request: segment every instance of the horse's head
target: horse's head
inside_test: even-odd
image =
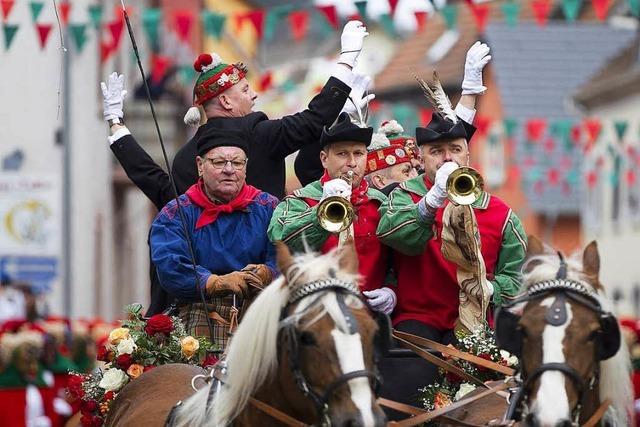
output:
[[[589,243],[581,256],[565,260],[561,253],[550,249],[530,235],[527,256],[522,275],[524,293],[509,306],[498,311],[496,318],[496,331],[500,346],[520,357],[521,374],[523,379],[522,398],[526,426],[570,426],[579,419],[583,423],[599,405],[600,362],[614,356],[620,348],[620,333],[616,318],[604,307],[603,289],[599,281],[599,257],[596,242]]]
[[[279,356],[279,374],[290,399],[295,402],[297,415],[312,423],[330,422],[332,426],[382,426],[385,422],[384,413],[377,403],[375,389],[379,379],[375,364],[377,355],[387,340],[390,332],[387,317],[378,316],[374,319],[361,298],[357,283],[358,273],[358,260],[353,244],[346,244],[337,254],[320,257],[313,255],[303,255],[294,259],[284,243],[277,246],[279,265],[289,289],[289,296],[281,315],[279,340],[282,350]],[[316,414],[315,419],[309,418],[309,414]]]

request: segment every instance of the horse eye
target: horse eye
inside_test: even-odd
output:
[[[300,342],[304,345],[307,346],[315,345],[316,343],[315,337],[309,332],[302,332],[299,337]]]

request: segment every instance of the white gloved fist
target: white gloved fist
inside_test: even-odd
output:
[[[444,163],[436,172],[435,180],[434,184],[424,197],[424,201],[430,208],[437,209],[443,206],[447,197],[447,193],[446,186],[449,175],[460,166],[457,163],[449,161]]]
[[[118,75],[115,71],[108,77],[108,85],[101,81],[101,86],[103,97],[103,113],[105,121],[108,121],[116,118],[123,119],[123,102],[127,92],[124,88],[124,77],[122,74]]]
[[[363,291],[363,294],[367,297],[367,301],[371,308],[375,311],[381,312],[388,315],[392,313],[394,309],[397,302],[397,298],[395,292],[391,288],[385,287],[384,287],[370,291]]]
[[[364,111],[368,103],[375,98],[375,94],[367,94],[367,92],[371,83],[371,78],[367,75],[353,72],[354,76],[350,94],[344,106],[342,111],[347,113],[351,116],[358,116],[357,111]]]
[[[326,182],[323,186],[323,193],[321,201],[329,197],[335,196],[339,196],[343,197],[348,200],[350,199],[351,195],[351,187],[344,179],[337,178]]]
[[[478,41],[467,52],[465,64],[464,79],[462,85],[462,95],[474,95],[481,94],[487,89],[483,84],[483,79],[482,75],[483,69],[491,59],[490,54],[489,56],[490,48],[485,44]]]
[[[354,21],[350,21],[345,24],[341,37],[341,53],[338,62],[349,65],[353,68],[356,65],[357,59],[362,49],[364,37],[365,37],[369,34],[362,22],[355,20]]]

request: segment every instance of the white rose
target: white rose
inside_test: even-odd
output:
[[[121,341],[120,342],[117,346],[117,350],[119,355],[122,354],[132,354],[133,352],[137,347],[133,339],[129,338]]]
[[[502,359],[506,361],[508,366],[514,366],[518,364],[518,359],[517,357],[512,355],[508,352],[504,350],[500,350],[500,355]]]
[[[107,391],[117,391],[121,388],[126,384],[128,380],[128,376],[125,372],[117,368],[113,368],[106,371],[103,376],[98,386]]]
[[[472,391],[476,389],[476,386],[473,385],[469,383],[461,383],[460,388],[454,397],[454,401],[457,401],[461,399],[467,394]]]

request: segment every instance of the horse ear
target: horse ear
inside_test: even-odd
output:
[[[279,269],[282,274],[286,276],[287,270],[294,264],[294,260],[289,249],[287,245],[281,241],[276,241],[275,243],[277,258],[277,264]]]
[[[341,269],[349,273],[356,274],[358,273],[358,265],[359,263],[353,239],[349,237],[344,243],[340,251],[340,256],[339,265]]]
[[[535,235],[529,235],[528,238],[526,258],[530,258],[541,255],[545,253],[545,246],[543,242],[539,240]]]
[[[600,260],[596,241],[591,241],[584,250],[583,255],[583,270],[586,274],[595,278],[599,277]]]

